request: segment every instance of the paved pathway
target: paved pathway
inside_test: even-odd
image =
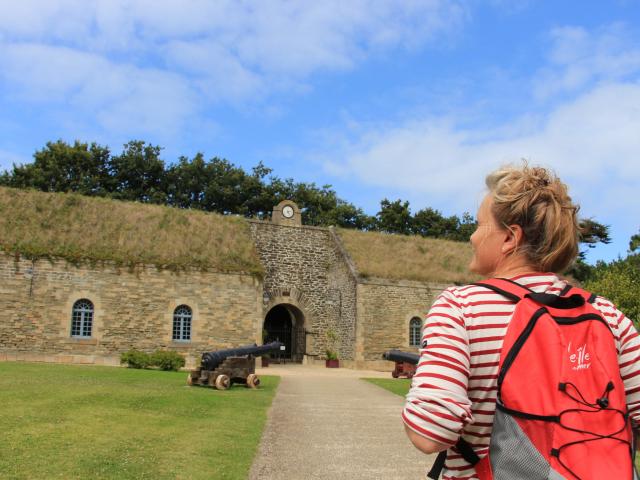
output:
[[[263,375],[281,375],[281,382],[273,402],[258,454],[252,467],[249,480],[354,479],[382,480],[391,479],[416,480],[425,478],[426,467],[432,463],[433,457],[424,455],[413,447],[405,435],[400,416],[404,398],[359,379],[359,377],[390,377],[389,373],[357,371],[345,369],[329,369],[296,365],[278,366],[256,372]]]

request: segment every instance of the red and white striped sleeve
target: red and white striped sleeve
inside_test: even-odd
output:
[[[609,301],[599,296],[595,304],[612,328],[615,336],[618,353],[618,359],[621,376],[625,386],[626,400],[629,415],[635,425],[640,425],[640,336],[632,321],[621,312]]]
[[[408,394],[402,416],[406,425],[418,434],[437,442],[450,445],[455,444],[463,429],[464,425],[472,421],[471,404],[467,394],[470,360],[468,337],[461,311],[453,293],[453,287],[444,291],[436,300],[427,315],[423,329],[421,357]]]

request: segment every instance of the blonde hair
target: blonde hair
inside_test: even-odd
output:
[[[511,165],[500,168],[486,177],[486,184],[493,201],[492,212],[497,222],[507,228],[512,225],[518,225],[522,228],[524,236],[523,243],[517,249],[535,266],[542,271],[562,272],[570,266],[578,254],[579,228],[577,217],[579,207],[573,203],[568,193],[568,188],[553,172],[541,167],[531,167],[524,161],[520,167]]]

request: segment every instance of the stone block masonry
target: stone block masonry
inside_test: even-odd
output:
[[[203,351],[236,346],[260,340],[262,283],[248,274],[205,272],[193,269],[177,272],[157,269],[153,266],[140,266],[132,270],[112,264],[72,265],[63,260],[31,260],[1,254],[0,259],[0,359],[15,360],[118,364],[120,353],[132,348],[150,352],[156,349],[173,349],[185,355],[191,366]],[[89,299],[94,307],[92,335],[88,338],[73,338],[70,333],[73,303],[81,299]],[[173,313],[176,307],[185,304],[193,311],[191,341],[172,341]]]
[[[411,319],[418,317],[422,320],[437,294],[447,286],[443,284],[361,277],[333,229],[282,223],[248,220],[250,233],[264,270],[263,280],[245,273],[227,273],[194,269],[176,272],[142,264],[132,269],[107,262],[73,264],[61,259],[30,260],[22,257],[0,254],[0,360],[13,360],[118,364],[120,354],[132,348],[149,352],[158,349],[174,349],[187,357],[187,366],[192,366],[204,351],[262,342],[266,316],[278,306],[284,306],[291,316],[291,359],[311,362],[324,360],[327,347],[335,347],[342,366],[391,370],[394,365],[381,359],[382,352],[391,348],[418,351],[409,341]],[[89,338],[74,338],[71,334],[73,304],[80,299],[89,299],[94,307],[92,332]],[[181,304],[193,310],[191,341],[173,341],[173,313]],[[327,332],[334,332],[336,341],[333,346]]]
[[[305,353],[312,357],[323,357],[327,345],[327,330],[336,331],[338,338],[337,350],[341,359],[353,360],[355,353],[356,297],[356,281],[330,229],[317,227],[276,225],[269,222],[251,221],[250,226],[257,250],[265,271],[264,290],[269,301],[263,306],[263,317],[275,303],[289,303],[299,308],[304,316],[304,328],[307,339]]]
[[[412,318],[424,319],[429,308],[439,293],[449,285],[442,284],[405,281],[397,281],[372,278],[361,280],[358,286],[358,336],[357,341],[358,349],[357,360],[370,368],[377,366],[381,367],[390,363],[381,360],[383,352],[389,349],[397,349],[418,353],[419,347],[410,345],[409,330],[409,325]]]

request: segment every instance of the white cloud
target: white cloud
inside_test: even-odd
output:
[[[271,1],[207,1],[195,0],[178,2],[166,0],[105,0],[88,3],[74,0],[47,2],[24,0],[20,2],[5,2],[0,7],[0,30],[4,35],[6,44],[16,41],[62,45],[84,51],[98,52],[106,56],[124,56],[125,61],[140,65],[153,61],[162,68],[175,65],[182,50],[188,50],[187,58],[197,59],[198,65],[192,67],[203,72],[216,71],[218,63],[229,64],[234,62],[257,75],[278,75],[304,77],[320,69],[338,70],[351,67],[377,49],[399,47],[410,48],[419,46],[458,27],[466,17],[466,10],[456,2],[440,0],[411,0],[402,2],[375,0],[309,2]],[[182,64],[187,70],[191,70],[186,59]],[[235,77],[230,76],[225,79],[231,83]],[[226,68],[227,73],[233,73],[233,69]],[[242,69],[235,69],[243,75]]]
[[[62,123],[78,123],[77,115],[94,114],[103,129],[121,131],[131,128],[130,134],[178,132],[185,121],[202,123],[204,109],[221,102],[235,104],[259,103],[275,91],[291,93],[306,91],[309,76],[319,71],[341,71],[351,69],[371,56],[388,49],[419,47],[454,30],[465,21],[467,12],[457,1],[435,0],[408,0],[401,2],[390,0],[330,0],[321,2],[202,0],[98,0],[91,2],[79,0],[0,2],[0,86],[5,96],[44,107],[68,104],[70,111],[58,110]]]
[[[11,67],[1,70],[0,77],[10,86],[6,91],[14,97],[32,103],[46,103],[63,112],[68,109],[70,115],[60,114],[71,122],[74,117],[91,116],[102,128],[116,134],[127,131],[130,135],[140,135],[150,132],[168,134],[180,126],[195,109],[194,93],[188,83],[179,75],[153,68],[141,68],[134,65],[114,62],[98,54],[79,51],[71,48],[28,43],[6,45],[0,49],[0,62]]]
[[[536,98],[544,99],[560,93],[579,91],[585,87],[590,88],[594,82],[608,82],[624,79],[631,75],[636,75],[640,69],[640,47],[632,41],[630,32],[621,24],[612,24],[592,32],[580,27],[569,26],[553,29],[550,34],[552,44],[550,52],[548,65],[538,73],[534,83]]]
[[[484,175],[499,165],[525,158],[534,163],[552,167],[569,184],[574,195],[583,205],[585,214],[606,218],[617,215],[624,209],[624,215],[637,220],[640,216],[640,203],[636,200],[640,187],[640,83],[603,85],[556,108],[534,129],[525,121],[526,128],[519,132],[517,128],[458,128],[453,120],[435,118],[411,122],[392,129],[381,128],[362,136],[333,158],[345,158],[344,163],[327,162],[327,169],[333,173],[356,179],[370,185],[405,191],[413,203],[438,207],[449,206],[448,211],[474,210],[484,185]],[[511,136],[500,136],[508,130]]]

